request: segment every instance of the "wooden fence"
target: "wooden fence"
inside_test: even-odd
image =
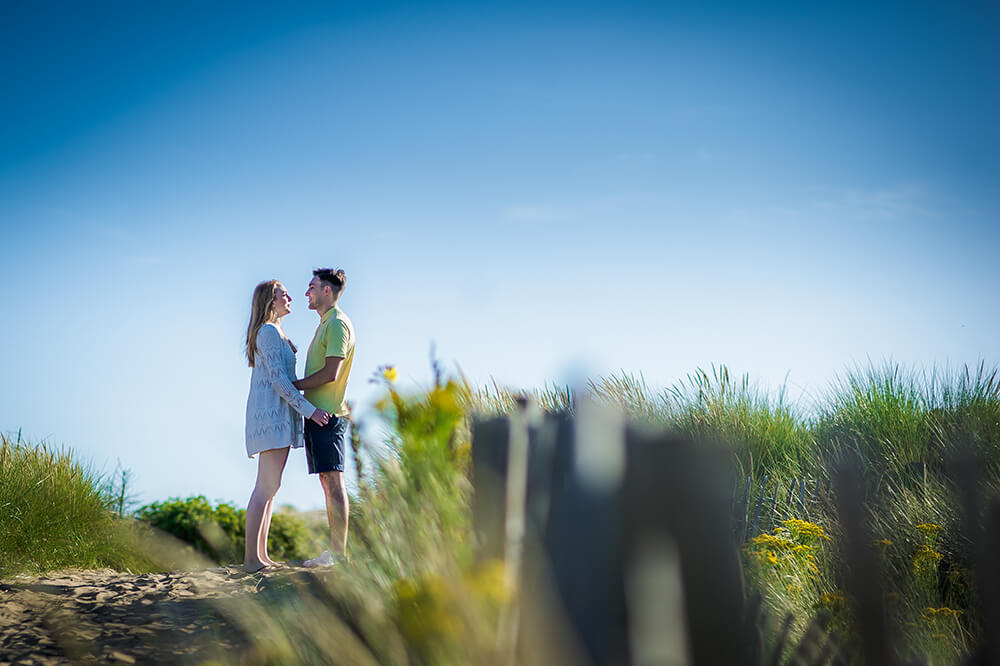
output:
[[[501,640],[515,646],[520,664],[681,664],[737,666],[769,663],[894,665],[894,634],[886,619],[879,570],[864,517],[865,490],[857,467],[846,464],[829,485],[796,479],[790,486],[737,484],[726,447],[627,424],[621,417],[584,402],[573,416],[534,413],[529,404],[508,417],[479,420],[473,424],[473,508],[480,558],[502,558],[507,564],[508,585],[519,601],[502,620]],[[818,615],[798,645],[785,645],[790,618],[785,618],[775,646],[763,647],[760,601],[745,593],[737,546],[787,517],[810,518],[821,502],[834,501],[845,533],[846,589],[856,599],[860,644],[845,645],[823,631],[824,618]],[[967,534],[978,557],[984,637],[1000,636],[1000,567],[984,555],[1000,551],[1000,505],[993,504],[987,530],[978,520],[982,498],[970,489],[966,494]],[[1000,657],[985,644],[978,648],[969,664],[999,664]],[[967,489],[977,488],[978,468],[972,464],[957,467]],[[733,489],[743,485],[742,497],[734,497]]]

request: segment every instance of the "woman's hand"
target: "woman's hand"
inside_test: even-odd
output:
[[[324,410],[317,408],[314,412],[310,418],[313,421],[319,425],[324,426],[328,424],[330,420],[331,416],[329,413]]]

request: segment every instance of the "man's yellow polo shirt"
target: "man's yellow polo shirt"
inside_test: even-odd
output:
[[[343,357],[336,379],[318,388],[305,390],[304,395],[309,402],[335,416],[346,416],[348,412],[345,401],[347,383],[353,360],[355,345],[355,335],[352,322],[346,314],[335,306],[323,315],[308,350],[306,362],[306,377],[323,368],[327,357]]]

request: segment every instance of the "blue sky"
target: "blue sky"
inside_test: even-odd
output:
[[[260,279],[281,278],[295,299],[285,329],[304,348],[317,321],[302,296],[313,267],[333,265],[349,273],[342,307],[354,320],[360,342],[348,392],[363,417],[377,393],[365,381],[379,364],[396,363],[405,384],[428,382],[430,345],[448,368],[460,366],[471,380],[532,387],[589,373],[642,372],[652,386],[668,386],[698,367],[724,363],[773,387],[788,379],[790,395],[808,403],[849,363],[889,357],[920,366],[997,361],[1000,212],[1000,14],[987,3],[812,4],[784,3],[446,5],[366,3],[283,6],[119,3],[6,3],[0,13],[0,263],[10,296],[0,344],[0,428],[71,447],[99,468],[131,467],[142,501],[198,494],[245,504],[256,468],[243,454],[243,414],[249,377],[240,349],[252,288]],[[309,509],[323,500],[299,453],[293,454],[278,500]]]

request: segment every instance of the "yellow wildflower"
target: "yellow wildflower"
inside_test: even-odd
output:
[[[837,612],[846,610],[848,604],[848,600],[847,596],[840,592],[825,593],[820,596],[816,606],[828,608],[830,611]]]
[[[820,525],[799,519],[788,519],[782,523],[787,530],[793,534],[813,541],[819,539],[831,540]]]
[[[918,575],[927,575],[936,573],[938,564],[944,556],[927,545],[922,545],[917,551],[914,556],[912,561],[914,573]]]
[[[937,608],[927,607],[923,609],[921,615],[927,622],[936,619],[956,619],[963,614],[963,611],[946,607]]]
[[[478,598],[498,605],[510,600],[510,595],[504,584],[505,574],[505,566],[503,561],[498,559],[492,559],[486,561],[470,572],[466,573],[464,578],[468,589]]]
[[[386,365],[382,370],[382,375],[387,382],[392,383],[396,382],[398,377],[396,369],[391,365]]]
[[[770,534],[765,533],[756,537],[752,540],[752,544],[773,550],[789,550],[793,548],[794,544],[791,540]]]

